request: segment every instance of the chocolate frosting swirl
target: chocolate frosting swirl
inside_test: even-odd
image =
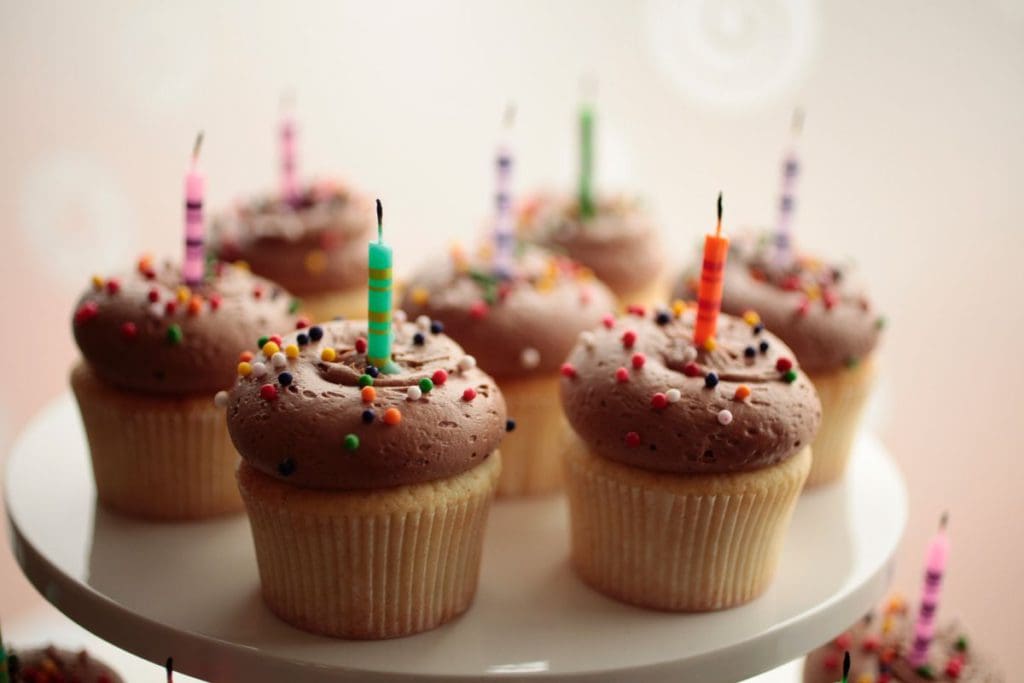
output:
[[[322,182],[308,187],[297,204],[290,204],[278,196],[261,196],[238,206],[231,212],[214,220],[213,231],[218,256],[227,261],[245,261],[253,271],[280,283],[299,296],[330,292],[364,285],[367,277],[367,245],[375,225],[372,202],[368,198],[342,185]]]
[[[572,198],[540,196],[525,203],[520,215],[520,227],[525,236],[553,249],[562,252],[593,270],[597,277],[619,296],[627,296],[644,288],[660,276],[664,263],[660,241],[653,223],[638,201],[621,196],[598,198],[596,215],[589,219],[581,219],[578,201]]]
[[[792,352],[773,335],[730,316],[719,316],[716,347],[711,351],[692,347],[694,312],[691,308],[677,317],[664,311],[653,315],[633,315],[618,319],[613,326],[582,334],[580,343],[571,352],[561,382],[562,402],[568,420],[581,439],[600,455],[625,464],[655,471],[687,474],[744,471],[766,466],[785,460],[810,443],[820,423],[821,405],[812,385],[793,360]],[[748,398],[738,399],[735,395],[741,384],[751,390]],[[786,367],[793,373],[789,382],[785,377]]]
[[[493,380],[479,369],[452,339],[411,323],[397,324],[393,358],[401,370],[396,374],[379,374],[372,382],[371,397],[364,397],[359,379],[367,372],[366,354],[358,350],[366,336],[366,322],[336,321],[285,336],[282,346],[297,345],[300,353],[281,368],[259,378],[255,373],[239,378],[228,397],[227,418],[230,435],[241,456],[256,469],[299,487],[342,490],[383,488],[430,481],[459,474],[485,459],[497,448],[507,426],[505,401]],[[425,378],[433,384],[425,393],[419,388]],[[334,360],[322,360],[325,349],[336,354]],[[417,332],[424,335],[422,345],[413,342]],[[253,362],[271,363],[259,353]],[[395,422],[391,409],[400,412],[400,421]]]
[[[482,260],[472,264],[454,259],[445,259],[422,269],[410,280],[401,307],[412,317],[424,314],[443,322],[445,331],[476,357],[481,366],[496,377],[522,377],[528,374],[549,374],[556,371],[575,342],[579,332],[596,326],[604,315],[616,309],[614,297],[604,285],[573,262],[536,248],[523,246],[516,258],[514,271],[508,279],[495,276],[490,263]]]
[[[722,310],[738,316],[749,310],[756,311],[767,326],[793,349],[806,371],[814,373],[834,371],[853,364],[868,356],[877,345],[884,321],[872,308],[862,286],[856,282],[853,270],[804,257],[798,258],[792,267],[780,268],[772,263],[766,241],[742,236],[732,243],[724,275]],[[673,295],[680,298],[695,298],[700,265],[694,265],[677,282]]]
[[[296,318],[292,311],[296,305],[290,294],[275,284],[235,266],[218,264],[211,275],[195,290],[181,287],[180,267],[167,263],[155,267],[145,258],[136,270],[107,279],[95,278],[93,285],[80,297],[73,318],[73,335],[88,365],[104,381],[118,388],[152,394],[179,396],[210,394],[233,384],[238,352],[254,344],[259,337],[295,329]]]

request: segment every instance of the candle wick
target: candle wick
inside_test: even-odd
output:
[[[204,131],[199,131],[196,137],[194,144],[192,155],[192,160],[194,164],[197,160],[202,146],[204,135]]]
[[[723,212],[722,197],[722,192],[720,192],[718,196],[717,205],[717,218],[716,237],[721,235],[722,216]]]
[[[945,530],[947,526],[948,522],[949,515],[948,511],[944,511],[940,519],[940,524],[939,526],[940,530]]]
[[[845,651],[844,655],[843,668],[843,675],[842,679],[843,683],[847,683],[851,666],[851,660],[849,651]]]
[[[173,657],[168,657],[166,661],[165,667],[167,676],[168,683],[172,682],[173,670]]]
[[[381,200],[378,198],[376,201],[376,206],[378,229],[378,243],[383,243],[382,230],[382,224],[383,210]]]

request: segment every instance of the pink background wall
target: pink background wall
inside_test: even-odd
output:
[[[1017,429],[1024,410],[1024,309],[1019,264],[1024,248],[1024,76],[1024,4],[1013,0],[864,2],[699,0],[626,2],[404,3],[304,2],[278,6],[240,1],[212,3],[0,3],[0,81],[4,100],[0,169],[3,253],[0,275],[6,361],[0,389],[0,442],[5,449],[21,425],[48,400],[66,389],[66,374],[76,355],[68,328],[72,301],[91,273],[124,266],[144,249],[177,256],[180,237],[180,177],[195,130],[205,128],[210,206],[274,182],[273,130],[279,95],[288,86],[297,92],[303,166],[318,172],[342,172],[387,201],[399,271],[413,268],[416,256],[471,236],[488,206],[491,155],[502,107],[511,96],[517,103],[518,188],[568,183],[572,176],[573,113],[581,73],[599,74],[599,184],[642,190],[663,225],[678,264],[711,220],[714,193],[725,190],[728,225],[764,223],[773,216],[779,159],[791,110],[798,103],[809,112],[801,151],[804,167],[796,229],[805,247],[858,260],[891,322],[882,351],[883,376],[870,420],[900,462],[909,482],[913,506],[896,582],[907,593],[916,593],[923,547],[942,509],[951,510],[954,547],[943,610],[960,613],[1007,667],[1012,663],[1024,601],[1016,583],[1024,573],[1020,489],[1024,468]],[[0,555],[0,612],[7,621],[39,601],[15,568],[6,545]]]

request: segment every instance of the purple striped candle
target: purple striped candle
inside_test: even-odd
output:
[[[803,114],[801,110],[796,110],[793,116],[791,145],[783,160],[779,206],[779,213],[774,234],[775,259],[778,266],[784,268],[789,266],[792,260],[791,229],[792,218],[795,210],[797,181],[800,173],[800,165],[796,150],[796,140],[802,128],[803,122]]]
[[[909,663],[915,667],[925,666],[928,660],[928,653],[935,629],[935,617],[939,603],[942,581],[950,549],[949,540],[945,530],[948,518],[944,513],[940,522],[939,530],[933,538],[928,550],[923,588],[919,611],[914,631],[914,640],[908,658]]]
[[[203,281],[205,267],[205,233],[203,211],[203,202],[205,190],[205,176],[197,169],[197,162],[203,139],[203,134],[201,131],[197,136],[193,150],[191,163],[185,177],[185,253],[182,272],[184,283],[190,287],[198,285]]]
[[[511,273],[514,260],[515,236],[512,206],[511,179],[513,159],[507,142],[501,142],[496,156],[495,197],[495,213],[493,267],[496,275],[507,278]],[[505,113],[505,125],[506,131],[510,128],[514,117],[514,107],[510,104]]]
[[[293,206],[298,203],[300,196],[297,162],[297,127],[286,100],[284,104],[279,129],[280,151],[280,172],[281,194],[285,201]]]

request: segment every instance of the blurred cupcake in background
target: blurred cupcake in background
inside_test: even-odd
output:
[[[0,647],[0,652],[7,656],[0,658],[0,681],[12,683],[122,683],[123,679],[112,668],[95,659],[84,650],[76,652],[58,648],[52,645],[43,648],[21,649]]]

